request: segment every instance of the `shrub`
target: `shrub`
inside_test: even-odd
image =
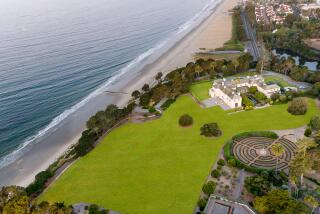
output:
[[[218,165],[223,166],[225,165],[225,161],[223,159],[219,159],[217,163]]]
[[[186,114],[182,115],[179,119],[179,122],[180,126],[187,127],[185,126],[189,126],[193,124],[193,119],[190,115]]]
[[[207,203],[207,199],[201,198],[200,198],[197,203],[198,206],[201,212],[202,211],[204,210]]]
[[[147,92],[145,93],[141,95],[140,94],[140,98],[139,101],[141,106],[149,106],[149,105],[151,98],[152,94],[149,92]]]
[[[254,106],[254,103],[246,96],[242,96],[242,106],[250,108]]]
[[[49,180],[47,179],[51,178],[53,175],[54,174],[47,170],[46,170],[39,173],[35,176],[35,181],[28,186],[26,187],[26,191],[28,195],[31,195],[39,192],[45,187],[45,183]]]
[[[320,130],[320,117],[318,116],[313,116],[310,121],[310,127],[314,130]]]
[[[220,175],[220,171],[216,169],[211,172],[211,176],[214,178],[218,178]]]
[[[267,179],[259,175],[255,175],[257,176],[247,177],[245,179],[245,187],[248,191],[256,196],[260,196],[266,194],[270,189],[271,185]]]
[[[257,91],[258,93],[258,90],[256,86],[251,86],[248,91],[250,92],[248,93],[255,94]]]
[[[202,189],[203,193],[208,194],[206,195],[210,195],[214,193],[216,187],[216,183],[213,181],[209,181],[205,184],[204,185]]]
[[[75,146],[74,150],[76,154],[76,156],[83,156],[89,152],[93,147],[95,141],[98,135],[90,130],[86,130],[82,132],[82,136],[81,137],[79,140],[78,144]]]
[[[201,135],[203,135],[207,137],[211,137],[215,136],[216,137],[221,136],[222,133],[217,123],[207,123],[209,124],[205,124],[201,127],[200,132],[201,130]]]
[[[282,102],[286,102],[287,100],[287,96],[283,95],[282,94],[279,98],[280,101]]]
[[[235,159],[232,158],[228,160],[228,165],[232,167],[236,167],[236,163]]]
[[[267,96],[261,92],[257,91],[254,95],[258,100],[266,100],[267,98]]]
[[[279,137],[276,133],[269,131],[254,131],[250,132],[244,132],[236,135],[232,137],[232,140],[239,140],[246,137],[258,137],[258,136],[262,137],[266,137],[274,139],[277,139]]]
[[[170,105],[174,103],[175,101],[175,99],[169,99],[165,101],[166,102],[161,105],[162,110],[165,110],[170,107]]]
[[[311,127],[310,129],[308,126],[308,129],[307,127],[304,133],[304,134],[306,137],[310,137],[312,133]]]
[[[217,168],[217,170],[220,170],[218,171],[222,170],[222,166],[220,165],[218,165]]]
[[[303,98],[295,98],[289,103],[287,111],[292,114],[295,115],[302,115],[306,113],[308,109],[308,105],[305,99]]]
[[[271,98],[272,101],[276,101],[279,100],[280,96],[280,94],[278,93],[273,93],[270,98]]]
[[[158,111],[154,108],[156,107],[151,107],[148,109],[149,113],[154,113]]]

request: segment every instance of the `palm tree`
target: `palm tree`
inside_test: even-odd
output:
[[[297,182],[297,177],[295,176],[290,176],[289,179],[289,184],[291,184],[293,186],[294,190],[294,197],[296,197],[298,193]]]
[[[306,151],[309,149],[316,147],[317,145],[314,141],[313,139],[308,138],[304,138],[299,140],[298,141],[297,143],[298,147],[297,151],[299,152],[302,152],[303,153],[303,157],[307,156],[306,155]]]
[[[291,176],[300,176],[300,184],[302,187],[303,183],[304,174],[312,169],[313,163],[312,156],[308,155],[309,154],[305,155],[304,154],[303,152],[299,152],[299,153],[295,155],[295,157],[291,160],[290,165],[290,172],[289,172]]]
[[[283,146],[281,144],[277,143],[276,143],[271,146],[271,150],[272,154],[276,156],[277,160],[276,165],[276,171],[277,173],[277,169],[278,161],[279,157],[281,157],[285,150]]]
[[[309,195],[305,197],[304,200],[304,201],[312,206],[312,209],[311,214],[313,213],[315,208],[318,206],[319,206],[319,202],[312,196],[309,196]]]
[[[195,67],[195,72],[197,75],[197,77],[199,77],[202,70],[201,66],[197,64]]]

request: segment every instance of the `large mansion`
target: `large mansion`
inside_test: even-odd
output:
[[[227,79],[221,79],[214,81],[212,88],[209,91],[209,93],[212,98],[216,98],[220,99],[231,108],[241,107],[242,102],[242,98],[239,94],[248,92],[248,89],[253,86],[257,87],[258,91],[262,92],[264,94],[269,98],[274,93],[280,92],[280,88],[277,84],[268,85],[265,83],[263,77],[258,75],[254,75],[256,76],[251,76],[234,78],[226,80]]]

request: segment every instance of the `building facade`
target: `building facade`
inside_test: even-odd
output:
[[[232,78],[227,80],[225,79],[221,79],[214,81],[212,88],[209,91],[209,95],[213,98],[217,98],[221,100],[225,103],[231,108],[237,108],[242,106],[242,100],[241,93],[246,93],[250,87],[254,86],[257,87],[258,91],[264,94],[269,98],[270,98],[272,94],[280,92],[280,88],[277,84],[268,85],[265,83],[263,77],[258,75],[253,76],[249,76],[240,78]]]

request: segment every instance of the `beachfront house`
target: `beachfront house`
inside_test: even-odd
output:
[[[248,92],[248,89],[253,86],[257,87],[258,91],[262,92],[264,94],[269,98],[270,98],[272,94],[280,92],[280,87],[275,84],[267,85],[264,81],[263,77],[259,75],[254,76],[240,77],[236,78],[224,79],[215,80],[212,87],[209,91],[209,95],[214,98],[218,99],[222,101],[231,108],[236,108],[241,107],[242,102],[242,98],[239,94]]]

